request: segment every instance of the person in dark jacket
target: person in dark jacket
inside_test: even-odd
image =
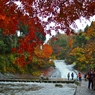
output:
[[[94,67],[93,79],[93,90],[95,90],[95,69]]]
[[[68,80],[70,79],[70,73],[67,74]]]
[[[72,71],[71,75],[73,81],[74,78],[74,73]]]
[[[89,73],[88,71],[88,77],[89,75],[88,80],[88,89],[90,89],[90,86],[93,90],[93,69],[90,69]]]

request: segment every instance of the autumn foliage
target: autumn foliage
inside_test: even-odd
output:
[[[35,51],[34,51],[36,56],[40,58],[49,58],[52,53],[53,52],[52,47],[47,44],[42,45],[44,46],[39,46],[35,47]]]
[[[95,14],[95,0],[0,0],[0,29],[2,29],[4,35],[7,36],[11,36],[15,35],[18,30],[20,33],[25,32],[21,30],[21,22],[22,24],[27,26],[27,30],[28,32],[24,34],[25,35],[19,37],[18,42],[18,46],[14,47],[12,47],[13,49],[11,50],[15,53],[17,53],[17,61],[16,59],[17,64],[21,64],[21,66],[25,64],[29,61],[32,60],[33,55],[35,55],[35,54],[39,57],[43,58],[44,57],[48,57],[51,55],[52,51],[51,47],[48,45],[44,45],[42,46],[42,50],[38,47],[44,43],[46,34],[50,34],[51,36],[51,30],[55,30],[56,33],[58,33],[60,28],[60,30],[63,30],[68,36],[70,33],[74,33],[70,27],[69,27],[72,23],[74,27],[77,27],[74,21],[77,19],[79,19],[81,16],[87,18],[87,19]],[[52,22],[56,23],[55,24],[54,26],[47,29],[47,25],[48,25]],[[20,6],[18,6],[15,2],[15,1],[19,1],[20,2]],[[46,21],[42,20],[45,18],[48,20]],[[72,46],[72,42],[70,42],[71,44]],[[43,19],[41,19],[42,17]]]
[[[80,18],[81,16],[87,18],[94,15],[95,13],[95,0],[90,0],[92,1],[86,0],[71,0],[73,1],[65,0],[51,0],[47,1],[39,0],[1,0],[0,3],[0,22],[3,24],[0,24],[0,29],[1,27],[4,31],[5,36],[6,35],[11,34],[15,34],[13,33],[17,32],[15,31],[20,29],[20,21],[23,21],[23,23],[29,26],[29,32],[33,31],[32,32],[32,37],[35,33],[36,29],[35,27],[40,25],[37,24],[40,23],[43,25],[43,28],[47,25],[52,22],[55,22],[56,24],[55,26],[50,28],[51,30],[55,30],[57,33],[58,29],[66,30],[64,31],[68,34],[69,34],[73,32],[71,28],[68,26],[71,25],[73,22],[73,26],[77,27],[74,22],[75,20]],[[43,18],[44,18],[48,17],[47,22],[43,21],[39,21],[41,20],[37,17],[39,16]],[[19,8],[14,2],[16,1],[21,1],[21,4]],[[50,33],[50,31],[46,29],[47,33]],[[38,28],[41,29],[41,28],[42,27]],[[42,32],[44,31],[39,31]],[[51,17],[50,15],[51,13]]]

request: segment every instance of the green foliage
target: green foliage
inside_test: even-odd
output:
[[[38,37],[41,41],[45,41],[46,39],[46,37],[40,32],[36,32],[36,33],[37,39]]]
[[[73,34],[69,36],[68,36],[64,34],[59,34],[55,37],[59,39],[57,40],[52,41],[52,38],[49,42],[49,43],[53,48],[54,51],[52,56],[56,56],[57,59],[65,59],[66,62],[70,64],[74,64],[73,63],[75,64],[75,68],[81,71],[85,71],[89,69],[90,68],[95,68],[95,22],[91,22],[93,23],[89,26],[85,26],[87,27],[83,30],[85,31],[78,30],[80,31],[76,34],[77,35]],[[58,54],[59,49],[60,51]]]
[[[87,42],[87,38],[85,38],[86,34],[85,36],[82,32],[79,32],[77,36],[75,37],[73,45],[74,47],[79,46],[80,47],[86,44]]]
[[[19,36],[25,35],[29,32],[28,31],[29,26],[25,25],[21,22],[20,23],[20,35]]]
[[[51,55],[56,57],[54,58],[61,59],[65,59],[67,55],[68,50],[70,49],[69,46],[69,37],[67,35],[63,34],[60,34],[56,35],[56,36],[54,40],[52,39],[51,39],[47,42],[51,45],[49,46],[52,46],[53,50],[53,55]],[[57,39],[57,40],[56,41],[56,39]]]
[[[88,70],[88,68],[95,68],[95,57],[94,59],[95,55],[95,49],[94,51],[95,44],[95,40],[94,42],[95,38],[95,34],[94,36],[95,31],[94,26],[95,28],[94,21],[91,25],[91,26],[88,27],[88,26],[85,28],[84,32],[81,32],[77,33],[77,35],[72,39],[74,40],[73,47],[69,53],[69,54],[67,61],[68,62],[68,59],[72,62],[69,62],[69,63],[74,62],[76,63],[75,68],[79,70],[84,71]]]
[[[12,53],[12,48],[18,48],[19,44],[18,45],[18,40],[26,35],[27,35],[28,31],[28,26],[23,24],[22,22],[20,25],[20,34],[21,35],[17,36],[17,33],[9,36],[6,35],[6,37],[3,33],[3,31],[4,30],[0,29],[0,72],[5,73],[5,72],[16,73],[30,73],[30,74],[39,69],[41,69],[42,65],[44,67],[46,64],[41,63],[42,64],[37,64],[39,63],[39,59],[38,58],[34,56],[33,58],[33,62],[32,62],[29,64],[27,64],[22,68],[17,65],[17,63],[15,63],[15,61],[17,57],[18,56],[20,56],[16,53]],[[45,39],[45,37],[40,33],[42,32],[39,32],[40,34],[35,35],[40,39],[44,41]],[[27,58],[29,54],[28,53],[24,53],[25,57]],[[46,62],[48,65],[48,60],[47,63],[45,59],[45,61],[43,60],[44,63]],[[29,59],[25,60],[28,61],[28,60]],[[39,71],[40,73],[40,70]]]

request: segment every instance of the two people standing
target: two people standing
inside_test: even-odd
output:
[[[72,81],[74,78],[74,73],[72,71],[71,75]],[[70,77],[70,71],[67,75],[69,81]]]

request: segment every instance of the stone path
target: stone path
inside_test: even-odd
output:
[[[80,86],[77,86],[76,94],[74,95],[95,95],[95,90],[89,89],[88,88],[88,81],[83,81],[85,80],[82,81]]]

